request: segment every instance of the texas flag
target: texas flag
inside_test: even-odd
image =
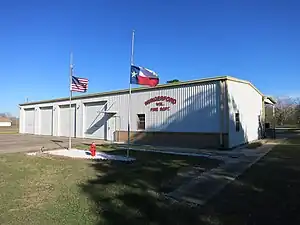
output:
[[[131,75],[130,82],[132,84],[146,85],[149,86],[154,87],[159,83],[159,79],[157,74],[154,72],[146,68],[132,65],[131,68],[131,72],[130,77]]]

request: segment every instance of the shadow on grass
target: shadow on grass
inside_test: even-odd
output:
[[[274,148],[270,153],[226,188],[207,205],[202,209],[202,217],[212,218],[220,224],[263,224],[299,224],[300,220],[299,212],[300,210],[299,200],[300,196],[300,182],[299,178],[300,174],[300,148],[293,145],[289,145],[285,144]]]
[[[99,162],[92,165],[97,172],[98,177],[81,186],[83,191],[95,204],[95,212],[99,218],[97,225],[104,224],[190,224],[232,224],[299,224],[300,220],[299,214],[300,182],[299,178],[300,164],[300,148],[296,145],[287,143],[299,143],[299,139],[291,139],[283,145],[276,146],[271,152],[237,179],[227,186],[205,206],[193,208],[168,201],[160,193],[164,181],[174,177],[179,169],[189,165],[201,165],[207,168],[216,167],[215,163],[205,159],[197,162],[194,158],[186,158],[164,155],[151,155],[154,153],[136,152],[130,152],[139,160],[130,163],[112,162]],[[123,154],[120,150],[115,154]]]
[[[131,156],[137,159],[135,162],[101,161],[92,164],[93,168],[97,171],[97,178],[89,181],[81,186],[83,192],[91,198],[95,204],[95,212],[99,218],[99,224],[113,224],[111,225],[128,224],[199,224],[199,218],[198,209],[192,208],[174,203],[164,198],[160,191],[162,190],[164,182],[175,177],[179,169],[190,166],[199,165],[208,169],[217,166],[219,161],[197,157],[187,157],[173,155],[144,152],[135,152],[131,151]],[[112,152],[115,154],[123,154],[126,152],[117,150]]]
[[[262,146],[262,143],[257,141],[257,142],[250,143],[246,145],[246,148],[250,149],[254,149]]]

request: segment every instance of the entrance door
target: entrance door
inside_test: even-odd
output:
[[[113,116],[109,114],[107,114],[108,122],[108,131],[107,140],[114,141],[115,138],[114,137],[115,134],[114,134],[116,130],[116,117]]]

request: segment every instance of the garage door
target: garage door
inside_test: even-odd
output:
[[[69,133],[71,132],[71,137],[75,137],[76,131],[76,122],[75,105],[72,105],[71,110],[71,117],[70,114],[69,105],[62,105],[61,107],[60,105],[59,120],[59,136],[62,136],[69,137]]]
[[[52,135],[53,125],[53,107],[41,107],[40,110],[40,134],[43,135]]]
[[[103,108],[106,102],[98,102],[96,103],[89,103],[85,104],[85,111],[84,116],[85,114],[84,127],[85,128],[84,133],[86,138],[105,139],[106,139],[107,131],[107,121],[104,112],[106,108],[106,106]]]
[[[25,122],[24,133],[33,134],[35,133],[35,112],[34,108],[30,108],[32,109],[25,109]]]

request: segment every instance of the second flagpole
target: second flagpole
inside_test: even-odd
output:
[[[70,90],[69,88],[70,93],[69,100],[69,127],[70,125],[69,130],[69,140],[68,149],[71,150],[72,144],[71,134],[72,132],[72,120],[71,122],[72,112],[72,83],[73,67],[73,55],[71,51],[70,56],[70,72],[69,76],[70,82],[69,86]]]
[[[129,85],[129,91],[128,108],[128,141],[127,139],[128,144],[127,153],[127,157],[129,157],[130,141],[130,134],[131,126],[130,128],[131,122],[131,75],[131,67],[134,63],[134,44],[135,32],[133,29],[132,34],[131,50],[130,67]]]

